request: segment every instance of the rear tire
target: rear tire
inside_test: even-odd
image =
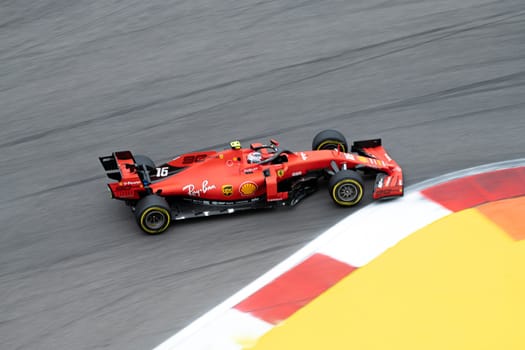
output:
[[[148,195],[140,200],[139,200],[135,208],[135,214],[138,226],[146,233],[152,235],[163,233],[169,227],[171,220],[171,211],[166,199],[156,195]]]
[[[329,180],[329,186],[330,194],[333,200],[337,205],[345,207],[355,206],[362,200],[364,193],[364,189],[362,176],[354,170],[342,170],[333,175]]]
[[[312,150],[320,150],[339,149],[343,152],[349,152],[348,144],[346,139],[344,135],[340,132],[336,130],[328,129],[320,132],[315,136],[312,142]]]

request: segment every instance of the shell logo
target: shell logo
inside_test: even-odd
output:
[[[258,187],[255,183],[251,181],[247,181],[247,182],[242,183],[239,188],[239,193],[240,191],[241,195],[247,196],[251,195],[257,191]]]

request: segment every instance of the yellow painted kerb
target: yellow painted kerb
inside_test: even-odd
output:
[[[255,346],[249,346],[244,349],[288,349],[315,350],[322,349],[433,350],[497,349],[514,350],[525,350],[525,241],[515,241],[499,227],[475,209],[470,209],[446,217],[411,235],[367,265],[357,270],[261,338]]]

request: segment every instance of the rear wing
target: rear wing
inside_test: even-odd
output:
[[[124,178],[128,177],[129,174],[131,174],[131,168],[135,163],[132,153],[129,151],[122,151],[118,152],[114,152],[109,156],[98,157],[108,177],[113,180],[120,181]]]
[[[146,166],[137,164],[131,152],[128,151],[115,152],[108,156],[98,157],[109,179],[118,181],[107,184],[113,198],[124,200],[136,200],[140,199],[143,193],[149,190],[148,184],[152,183]]]
[[[106,172],[106,174],[109,178],[120,182],[123,181],[140,181],[144,186],[148,186],[151,182],[149,171],[146,166],[137,164],[131,152],[129,151],[121,151],[119,152],[115,152],[109,156],[99,157],[99,159]]]

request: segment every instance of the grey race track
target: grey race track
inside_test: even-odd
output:
[[[390,153],[404,168],[408,185],[457,169],[525,156],[525,4],[524,0],[342,1],[120,0],[3,0],[0,5],[0,172],[2,200],[0,204],[0,349],[151,349],[353,211],[335,208],[325,191],[319,192],[295,208],[175,223],[166,235],[150,237],[140,233],[127,207],[107,197],[105,177],[96,157],[127,148],[160,161],[192,149],[224,148],[230,140],[239,138],[245,143],[274,137],[290,149],[308,149],[313,135],[323,128],[338,128],[351,139],[382,137]]]

